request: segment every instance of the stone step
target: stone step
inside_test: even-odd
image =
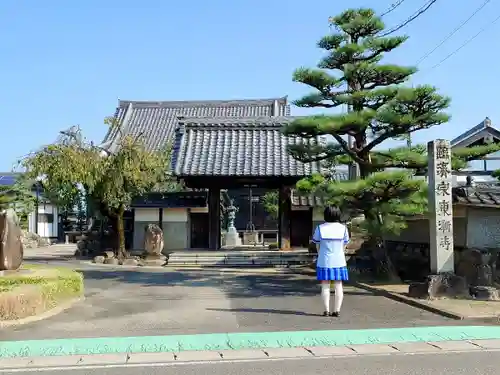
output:
[[[247,260],[256,259],[309,259],[313,256],[305,255],[283,256],[219,256],[182,256],[170,254],[168,257],[171,259],[189,259],[193,260],[200,259],[249,259]]]
[[[174,253],[169,255],[168,265],[173,266],[187,266],[191,265],[196,266],[278,266],[285,266],[307,264],[313,260],[313,256],[306,253],[302,254],[292,254],[292,253],[282,256],[285,254],[250,254],[246,255],[240,254],[230,254],[226,255],[214,254],[197,254],[196,256],[177,253]]]
[[[198,254],[176,253],[168,254],[170,258],[178,257],[187,259],[200,258],[217,258],[221,257],[228,258],[285,258],[285,259],[297,257],[311,257],[312,255],[305,253],[286,253],[278,254],[274,253],[268,254],[260,254],[256,253],[246,254],[237,254],[239,253],[231,254],[214,254],[206,253]]]
[[[302,260],[309,260],[313,257],[306,256],[284,257],[185,257],[173,256],[175,257],[170,256],[169,259],[172,260],[183,260],[187,261],[208,260],[215,261],[219,260],[232,261],[232,260],[239,261],[251,261],[259,259],[275,260],[276,261],[281,260],[285,261]]]

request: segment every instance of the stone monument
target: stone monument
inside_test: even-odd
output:
[[[145,228],[144,242],[144,246],[145,250],[142,256],[142,264],[148,266],[161,266],[165,265],[167,261],[167,257],[164,255],[162,253],[164,246],[164,238],[162,229],[158,225],[154,224],[148,224]]]
[[[238,208],[234,206],[232,199],[229,206],[227,209],[227,215],[228,221],[227,232],[225,238],[225,246],[241,246],[242,244],[239,234],[236,229],[234,224],[236,212],[238,212]]]
[[[0,212],[0,271],[10,271],[19,269],[23,260],[23,246],[21,237],[22,235],[22,231],[19,225],[17,217],[14,210],[9,209],[4,211]]]
[[[469,295],[467,282],[464,278],[454,274],[454,253],[452,187],[451,150],[449,140],[438,139],[428,143],[428,179],[429,195],[428,200],[429,210],[428,215],[430,230],[430,274],[425,282],[414,283],[409,286],[409,296],[419,298],[431,298],[443,296],[456,297],[465,297]]]
[[[428,147],[429,166],[428,171],[428,178],[429,194],[428,199],[429,209],[430,241],[430,264],[432,273],[437,274],[448,272],[454,273],[454,251],[452,191],[451,151],[450,142],[440,139],[429,142]]]

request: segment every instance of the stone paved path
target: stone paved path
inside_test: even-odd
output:
[[[299,330],[346,329],[449,325],[458,325],[466,323],[441,317],[353,287],[347,287],[342,315],[339,319],[325,318],[317,315],[322,309],[317,286],[313,280],[303,276],[284,274],[229,274],[216,271],[173,272],[115,271],[89,266],[80,266],[85,275],[86,299],[65,312],[46,320],[21,326],[1,329],[0,340],[14,340],[85,337],[153,335]]]

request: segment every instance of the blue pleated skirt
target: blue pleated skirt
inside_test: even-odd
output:
[[[343,267],[333,268],[329,268],[317,267],[316,271],[317,275],[317,281],[346,281],[349,279],[348,274],[348,270],[345,266]]]

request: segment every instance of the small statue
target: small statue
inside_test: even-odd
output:
[[[230,204],[226,209],[228,222],[227,232],[225,236],[225,246],[241,246],[241,240],[238,233],[237,229],[235,227],[235,222],[236,212],[238,212],[238,208],[234,206],[233,201],[231,199]]]
[[[145,228],[144,246],[145,250],[144,256],[156,257],[160,257],[162,254],[164,243],[163,231],[158,225],[154,224],[148,224]]]
[[[234,228],[235,226],[235,221],[236,213],[237,213],[239,209],[233,205],[234,201],[232,200],[231,199],[230,204],[227,208],[228,225],[228,229],[230,228]]]

